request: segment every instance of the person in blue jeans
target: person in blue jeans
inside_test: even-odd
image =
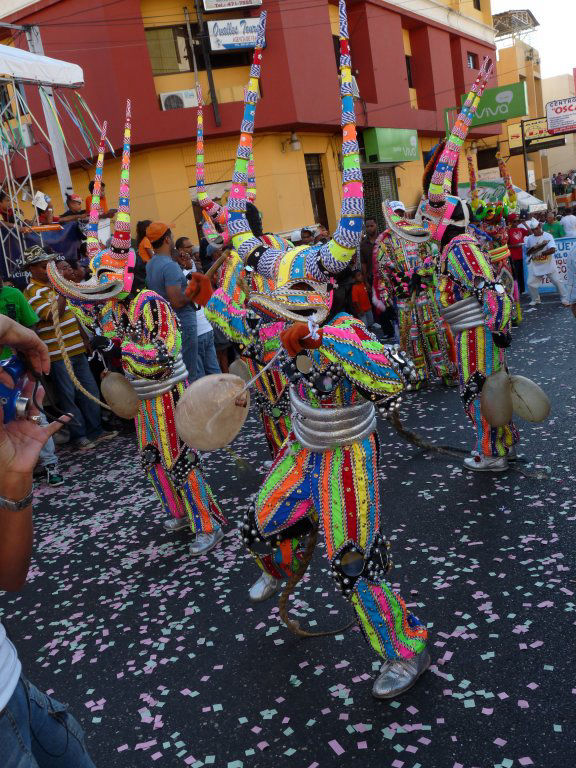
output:
[[[219,364],[215,346],[213,328],[205,316],[203,307],[198,307],[196,311],[197,335],[197,378],[212,374],[218,374],[222,372]],[[172,258],[182,271],[186,279],[198,269],[192,255],[194,246],[188,237],[180,237],[176,242],[176,248]]]
[[[195,306],[185,294],[187,280],[182,270],[172,257],[174,246],[171,230],[167,225],[161,222],[153,222],[146,228],[146,235],[150,241],[155,254],[146,265],[146,284],[148,289],[157,293],[169,302],[179,321],[182,341],[182,356],[188,372],[190,383],[197,378],[198,357],[197,322]]]
[[[15,647],[7,636],[5,628],[0,621],[0,765],[4,768],[96,768],[87,751],[82,728],[64,704],[42,692],[22,674],[22,667]],[[0,408],[0,590],[17,591],[25,584],[31,559],[33,538],[32,501],[32,474],[43,444],[62,426],[58,421],[43,427],[38,411],[30,410],[25,419],[17,419],[5,425]],[[0,316],[0,342],[8,344],[25,356],[30,367],[37,373],[48,373],[50,366],[48,349],[35,333],[4,316]],[[0,381],[10,388],[14,384],[9,375],[1,370]],[[29,382],[22,395],[31,397],[33,383]]]

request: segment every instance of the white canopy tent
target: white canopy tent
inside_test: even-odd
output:
[[[36,54],[10,46],[0,45],[0,78],[12,79],[21,82],[47,86],[69,87],[78,88],[84,84],[84,77],[82,68],[75,64]]]

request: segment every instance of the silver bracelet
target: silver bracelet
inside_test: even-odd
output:
[[[31,489],[29,493],[22,499],[18,501],[14,501],[1,496],[0,497],[0,508],[6,509],[12,512],[20,511],[26,508],[32,504],[33,496],[33,489]]]

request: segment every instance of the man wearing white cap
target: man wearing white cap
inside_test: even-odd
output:
[[[531,297],[530,306],[535,306],[541,303],[538,287],[542,284],[541,278],[546,276],[556,288],[560,295],[561,303],[565,306],[569,305],[565,292],[565,288],[557,269],[555,256],[556,248],[553,236],[549,233],[543,231],[541,223],[537,219],[532,219],[527,222],[532,234],[525,241],[526,251],[529,262],[529,271],[528,286]]]

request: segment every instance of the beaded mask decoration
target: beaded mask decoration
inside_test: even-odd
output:
[[[424,243],[430,240],[431,235],[427,227],[423,226],[420,222],[406,218],[406,217],[395,212],[391,205],[390,201],[386,200],[382,205],[384,215],[387,226],[393,233],[405,240],[416,243]]]
[[[346,268],[355,254],[361,238],[364,210],[362,177],[356,131],[346,8],[345,0],[339,0],[341,94],[343,141],[343,195],[340,221],[336,232],[328,243],[281,250],[273,248],[252,234],[246,217],[249,177],[248,169],[253,145],[254,124],[263,47],[265,40],[266,12],[262,13],[249,84],[245,92],[244,112],[231,192],[228,201],[228,227],[235,248],[246,267],[253,269],[274,282],[274,289],[265,295],[252,293],[250,297],[250,305],[271,317],[288,320],[310,319],[320,324],[328,317],[333,297],[329,285],[335,276]]]
[[[104,123],[100,142],[88,228],[87,247],[91,270],[94,275],[87,281],[76,283],[64,279],[53,265],[48,266],[48,275],[55,289],[60,293],[70,299],[90,303],[103,303],[113,298],[123,299],[130,293],[133,284],[136,255],[131,246],[130,221],[130,192],[129,181],[131,126],[131,102],[127,100],[118,209],[114,231],[109,248],[99,251],[98,226],[100,197],[107,125]]]
[[[466,227],[469,222],[468,206],[461,201],[453,184],[453,177],[458,164],[460,151],[469,131],[472,120],[477,111],[482,94],[492,73],[493,63],[489,57],[485,57],[478,76],[469,93],[449,137],[444,145],[439,159],[433,158],[431,172],[427,169],[424,181],[424,197],[419,207],[419,216],[428,228],[432,238],[440,243],[448,226]],[[454,211],[461,202],[464,210],[464,219],[453,220]]]

